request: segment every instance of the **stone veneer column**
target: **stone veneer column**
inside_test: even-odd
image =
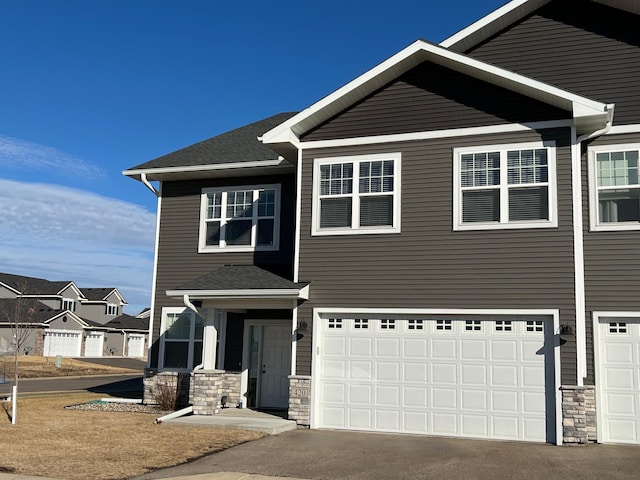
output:
[[[220,413],[222,407],[221,400],[223,396],[227,396],[226,403],[227,407],[235,408],[241,399],[241,374],[237,372],[227,372],[223,370],[196,370],[191,373],[192,385],[191,396],[190,400],[193,407],[193,415],[212,415]]]
[[[562,396],[563,434],[563,444],[586,444],[597,440],[595,386],[561,386]]]
[[[310,426],[311,396],[311,376],[305,376],[293,375],[289,377],[289,398],[288,419],[295,420],[298,425]]]

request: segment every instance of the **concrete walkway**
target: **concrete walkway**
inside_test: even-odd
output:
[[[221,413],[217,415],[191,415],[168,420],[162,423],[182,424],[186,425],[206,427],[217,426],[262,432],[273,435],[288,431],[295,430],[297,426],[295,421],[287,420],[277,415],[248,409],[229,408],[221,410]]]

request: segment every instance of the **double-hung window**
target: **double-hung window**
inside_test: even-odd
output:
[[[216,188],[206,188],[202,190],[199,252],[267,250],[277,250],[279,241],[280,185],[263,185],[261,186],[247,186]]]
[[[640,143],[614,146],[600,146],[592,147],[589,152],[589,167],[591,191],[591,197],[590,222],[592,230],[611,230],[640,229],[640,188],[639,169]]]
[[[313,210],[312,231],[314,235],[359,234],[374,233],[395,233],[400,231],[400,153],[314,159]]]
[[[163,309],[162,328],[162,369],[186,369],[191,370],[202,362],[202,351],[204,327],[204,319],[193,312],[182,307],[168,307]]]
[[[116,304],[112,304],[108,303],[106,309],[106,314],[109,316],[116,316],[118,313],[118,307]]]
[[[541,143],[462,148],[454,149],[454,230],[462,230],[504,228],[537,228],[557,226],[555,145],[546,142]]]
[[[62,310],[68,310],[72,312],[75,312],[76,308],[76,303],[74,299],[64,298],[62,300]]]

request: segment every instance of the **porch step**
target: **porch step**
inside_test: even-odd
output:
[[[297,425],[295,421],[283,419],[277,416],[265,414],[256,415],[252,413],[243,416],[234,411],[234,415],[217,414],[219,415],[191,415],[168,420],[164,423],[180,424],[205,427],[209,426],[211,427],[215,426],[263,432],[270,435],[273,435],[296,429]]]

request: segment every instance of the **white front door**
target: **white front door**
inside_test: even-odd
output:
[[[288,377],[291,372],[291,332],[289,326],[277,325],[263,325],[262,330],[262,356],[259,406],[266,408],[288,408]]]
[[[321,319],[314,329],[316,364],[314,377],[316,397],[312,427],[338,429],[548,442],[556,441],[553,329],[550,317],[455,318],[429,319],[393,317],[373,318],[365,316],[337,314]]]
[[[596,382],[598,394],[597,405],[599,419],[598,438],[600,442],[640,444],[640,318],[602,318],[597,326],[596,345],[597,349],[596,374]]]
[[[85,341],[85,357],[103,357],[103,351],[104,333],[100,332],[91,332],[87,334]]]

